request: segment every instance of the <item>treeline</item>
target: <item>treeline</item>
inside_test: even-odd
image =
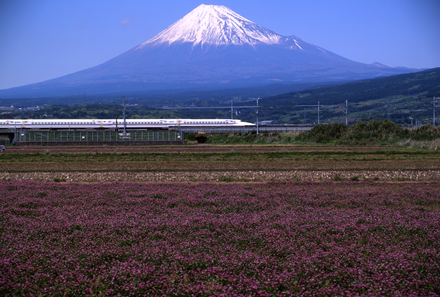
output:
[[[115,104],[93,103],[94,104],[80,105],[76,105],[72,106],[68,105],[60,105],[62,104],[48,106],[36,111],[23,111],[5,114],[1,114],[0,118],[4,119],[21,118],[23,119],[28,118],[39,119],[43,118],[60,119],[113,119],[117,117],[120,119],[123,117],[123,107],[119,104]],[[218,119],[230,118],[230,113],[228,112],[216,110],[172,110],[160,109],[143,105],[131,104],[126,107],[126,119],[151,118],[159,119],[190,118],[220,118]]]
[[[429,125],[425,125],[415,129],[404,128],[389,120],[381,120],[383,121],[359,122],[351,126],[347,126],[343,124],[336,123],[316,126],[309,131],[304,132],[298,135],[295,140],[303,142],[325,143],[344,144],[356,144],[363,145],[375,143],[388,143],[396,142],[403,139],[422,140],[432,140],[440,138],[440,127],[436,127]]]
[[[296,135],[292,133],[280,133],[276,132],[255,134],[257,133],[239,134],[185,134],[185,138],[188,143],[194,142],[216,144],[318,144],[341,145],[393,145],[403,140],[426,141],[434,140],[440,138],[440,127],[436,127],[429,125],[425,125],[415,129],[404,128],[389,120],[380,120],[382,121],[359,122],[351,126],[337,123],[318,125],[308,131],[302,132]]]

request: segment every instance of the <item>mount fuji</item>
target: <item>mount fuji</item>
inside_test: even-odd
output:
[[[274,83],[296,83],[326,81],[351,80],[413,72],[411,69],[387,67],[379,63],[365,64],[349,60],[294,36],[283,36],[261,26],[239,15],[225,6],[202,4],[160,33],[130,50],[100,65],[58,78],[30,85],[0,91],[0,97],[34,97],[68,95],[76,95],[84,93],[94,94],[139,92],[164,89],[218,89],[255,86]]]

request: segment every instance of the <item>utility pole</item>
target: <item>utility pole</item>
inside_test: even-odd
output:
[[[318,100],[318,105],[295,105],[295,107],[318,107],[318,124],[320,124],[320,107],[322,107],[325,105],[320,105],[320,103]],[[305,109],[304,110],[305,112]]]
[[[124,123],[123,132],[123,137],[126,137],[126,112],[125,114],[126,110],[125,99],[125,94],[123,97],[123,125]]]
[[[115,107],[115,111],[116,125],[116,133],[118,130],[118,117],[117,104]]]
[[[411,125],[413,128],[413,121],[414,119],[415,128],[418,128],[419,124],[419,122],[416,116],[413,117],[413,112],[419,112],[423,110],[418,109],[420,110],[410,110],[410,117],[409,117],[411,120]]]
[[[320,103],[318,100],[318,126],[320,123]]]
[[[437,107],[436,104],[436,100],[440,100],[440,97],[437,97],[437,99],[434,95],[433,100],[433,126],[435,126],[436,125],[435,120],[435,108]]]
[[[256,119],[257,119],[256,123],[257,127],[257,131],[256,132],[258,136],[259,132],[259,112],[258,108],[259,102],[259,98],[257,98],[257,102],[256,115]]]
[[[346,100],[346,106],[345,111],[346,119],[345,124],[348,125],[348,100]]]
[[[233,118],[233,100],[231,100],[231,121]]]

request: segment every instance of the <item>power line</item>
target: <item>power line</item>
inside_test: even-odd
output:
[[[320,123],[320,107],[322,107],[325,105],[320,105],[320,103],[318,100],[318,105],[295,105],[295,107],[317,107],[318,109],[318,126]]]

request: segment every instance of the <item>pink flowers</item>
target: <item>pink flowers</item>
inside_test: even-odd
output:
[[[72,184],[25,182],[1,182],[0,206],[0,292],[4,295],[82,295],[87,294],[118,295],[247,295],[264,296],[301,294],[332,295],[354,294],[367,295],[440,295],[440,183],[306,182],[282,182],[263,184],[145,184],[138,183]]]

